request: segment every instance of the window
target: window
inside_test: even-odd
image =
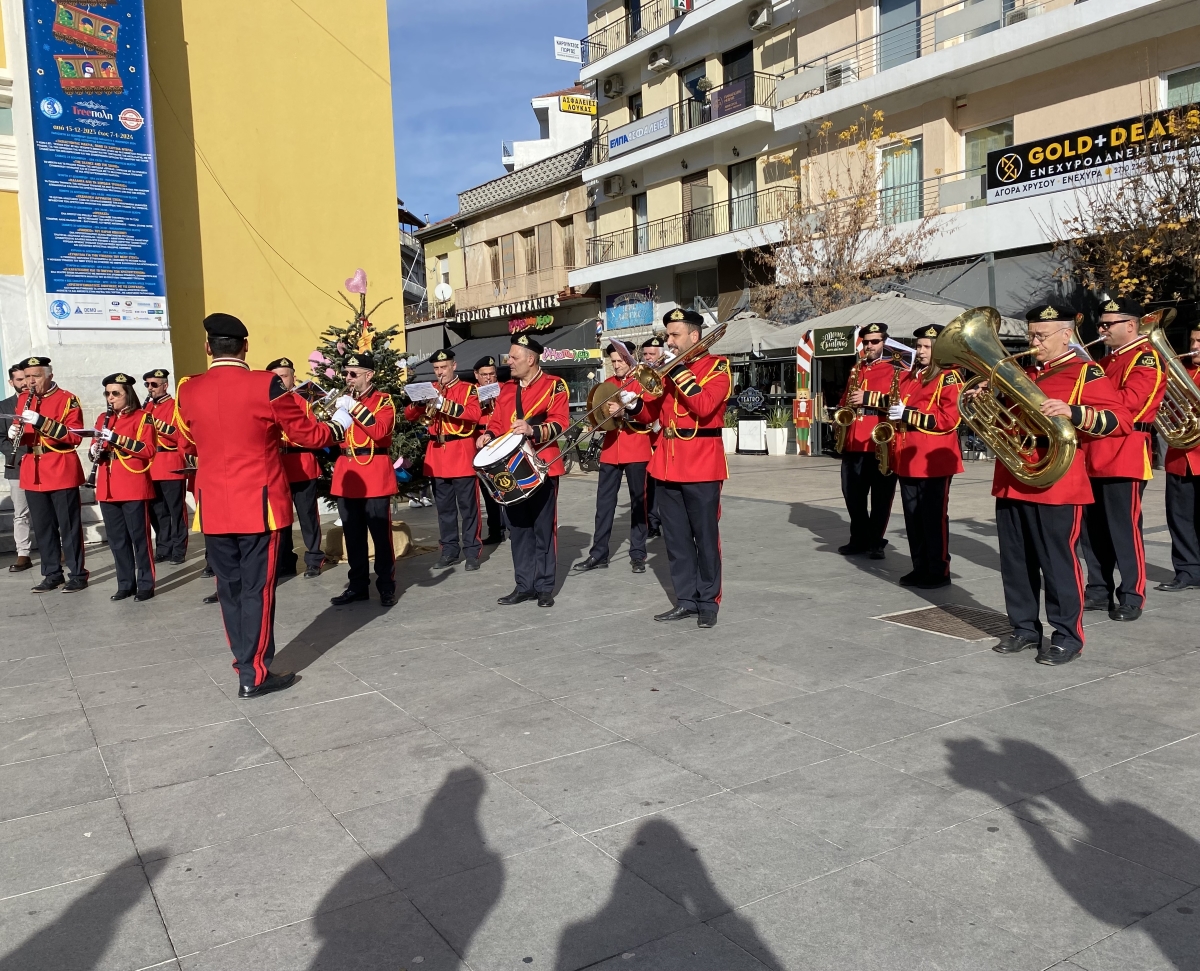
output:
[[[13,126],[11,105],[0,105],[0,136],[12,136],[14,131]]]
[[[680,273],[675,277],[676,302],[680,307],[701,312],[716,308],[719,291],[717,269],[714,267]]]
[[[1200,67],[1195,67],[1190,69],[1177,72],[1168,76],[1167,81],[1167,108],[1179,107],[1200,101]]]
[[[965,150],[964,154],[966,174],[968,178],[981,176],[985,172],[988,153],[1000,148],[1010,147],[1014,144],[1013,123],[1011,119],[966,132],[964,136]],[[985,199],[981,199],[967,204],[967,208],[974,208],[985,204]]]
[[[644,192],[633,196],[631,201],[634,218],[634,253],[646,252],[649,248],[648,231],[648,219],[647,196]]]
[[[643,99],[640,91],[628,97],[628,107],[630,115],[630,121],[635,121],[643,118]]]
[[[488,254],[491,279],[494,283],[502,280],[500,249],[498,240],[494,240],[486,243]]]
[[[919,10],[918,0],[878,0],[879,35],[878,42],[878,70],[883,71],[917,58],[920,53],[920,32],[917,18]]]
[[[723,79],[726,84],[753,73],[753,49],[751,41],[738,46],[721,54],[723,70]]]
[[[527,274],[534,273],[538,270],[538,255],[536,235],[535,230],[527,230],[520,233],[524,262],[524,269]]]
[[[438,257],[438,278],[440,283],[450,284],[450,268],[448,255],[443,255]]]
[[[552,224],[546,223],[537,226],[537,267],[543,271],[549,271],[554,265],[553,239]]]
[[[575,228],[573,220],[565,220],[560,223],[563,254],[563,266],[568,269],[573,269],[576,265]]]
[[[506,281],[512,280],[516,275],[516,242],[515,235],[510,234],[500,238],[500,247],[502,279]]]
[[[710,120],[710,107],[707,97],[707,91],[710,87],[707,82],[705,62],[701,61],[682,69],[679,73],[681,89],[682,110],[680,114],[680,130],[689,130]]]
[[[922,142],[918,139],[906,144],[883,149],[881,163],[883,168],[880,219],[885,225],[915,220],[923,216],[922,169]]]
[[[756,169],[757,161],[752,159],[729,167],[730,217],[730,230],[736,230],[757,225]]]

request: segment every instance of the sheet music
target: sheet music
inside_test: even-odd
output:
[[[409,400],[415,403],[435,399],[438,395],[437,388],[433,382],[416,382],[406,385],[404,391]]]
[[[478,396],[483,403],[498,397],[501,390],[501,385],[497,383],[486,385],[478,386]]]

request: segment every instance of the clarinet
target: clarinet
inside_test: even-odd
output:
[[[96,452],[90,471],[85,484],[88,488],[95,489],[97,480],[98,468],[108,452],[108,443],[101,438],[98,442],[99,447]],[[113,406],[109,403],[103,425],[103,429],[110,429],[115,422],[116,412]]]
[[[13,447],[6,459],[6,469],[11,470],[17,467],[17,459],[20,446],[19,446],[19,436],[16,441],[12,441]],[[40,397],[32,390],[28,390],[24,408],[20,411],[32,410]],[[14,418],[9,431],[10,436],[13,429],[20,429],[24,422],[20,412]]]

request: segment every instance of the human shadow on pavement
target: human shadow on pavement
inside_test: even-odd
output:
[[[384,615],[376,601],[360,602],[341,607],[329,605],[302,630],[292,637],[284,647],[278,650],[272,663],[272,668],[281,671],[300,672],[373,621]]]
[[[0,958],[0,971],[86,971],[104,966],[103,961],[125,917],[145,898],[150,898],[150,880],[165,867],[169,850],[161,848],[146,853],[156,859],[144,865],[136,854],[128,858],[72,903],[49,925],[29,937],[14,949]],[[29,895],[20,909],[32,913],[46,902],[35,895]]]
[[[699,852],[673,823],[654,817],[639,827],[621,856],[619,872],[606,905],[590,918],[567,926],[560,935],[555,971],[574,971],[648,942],[631,940],[631,933],[646,920],[639,908],[646,895],[645,884],[649,883],[701,922],[723,915],[720,930],[743,950],[730,946],[727,953],[698,960],[686,943],[680,943],[680,954],[657,952],[655,967],[692,971],[702,968],[724,971],[746,971],[762,969],[761,961],[776,969],[784,966],[757,934],[753,926],[734,912],[733,906],[718,892],[700,859]]]
[[[554,591],[556,595],[560,593],[574,565],[585,557],[586,551],[590,549],[592,539],[591,530],[584,530],[572,525],[563,526],[560,520],[556,533],[557,552],[556,577]]]
[[[371,903],[346,908],[343,901],[382,869],[394,886],[405,891],[445,876],[472,871],[460,894],[439,899],[428,916],[440,935],[461,958],[466,953],[474,936],[501,896],[505,879],[500,856],[489,847],[478,816],[488,780],[475,768],[460,768],[449,773],[424,808],[418,828],[386,851],[360,863],[345,873],[318,906],[313,925],[322,943],[309,971],[345,971],[350,968],[407,967],[413,944],[428,940],[435,932],[405,904],[397,920],[362,920],[363,907],[372,907]]]
[[[1073,783],[1076,773],[1052,752],[1023,740],[1002,739],[994,749],[977,738],[947,741],[950,778],[959,784],[982,793],[1004,806],[1022,802],[1049,817],[1054,809],[1068,816],[1082,829],[1082,836],[1067,837],[1034,823],[1022,826],[1043,864],[1059,885],[1090,915],[1119,929],[1137,923],[1137,929],[1146,934],[1178,971],[1200,971],[1200,928],[1191,908],[1178,906],[1174,900],[1156,914],[1120,893],[1096,863],[1100,855],[1092,847],[1170,875],[1182,883],[1200,870],[1200,842],[1151,810],[1122,799],[1107,801],[1095,798],[1082,783]],[[1181,928],[1174,913],[1183,914],[1192,927]],[[1140,851],[1127,856],[1127,845]]]

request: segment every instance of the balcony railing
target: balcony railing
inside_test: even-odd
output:
[[[570,268],[558,264],[535,272],[513,276],[509,278],[470,285],[458,290],[455,295],[456,310],[460,312],[487,308],[534,298],[556,295],[568,287],[567,276]]]
[[[759,72],[754,72],[709,90],[703,99],[689,98],[672,105],[668,108],[670,115],[670,136],[677,135],[755,106],[773,107],[778,76]],[[600,126],[593,139],[592,165],[608,161],[610,157],[610,129],[606,126]],[[627,126],[618,126],[616,131]]]
[[[623,47],[642,36],[670,22],[683,12],[674,10],[670,0],[644,0],[635,11],[609,23],[587,35],[581,42],[583,64],[587,65]]]
[[[843,86],[931,54],[985,33],[1022,23],[1053,9],[1071,5],[1081,0],[984,0],[965,6],[961,1],[924,14],[909,22],[887,29],[800,65],[780,82],[779,108],[815,94]]]

